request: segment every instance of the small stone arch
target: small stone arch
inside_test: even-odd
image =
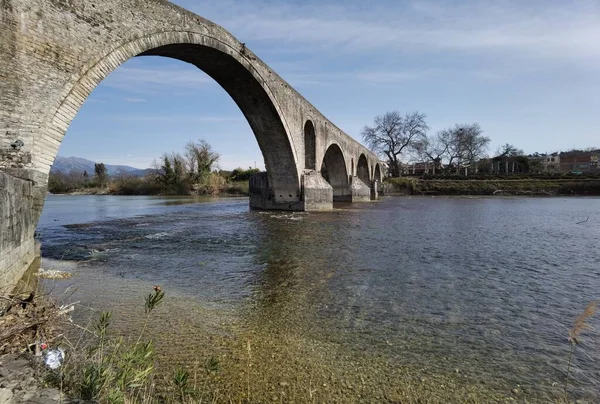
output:
[[[365,154],[361,154],[358,161],[357,165],[356,174],[360,180],[364,183],[369,186],[371,181],[370,180],[369,165],[366,157]]]
[[[378,182],[381,183],[382,179],[382,177],[380,165],[378,162],[375,166],[374,172],[374,176],[373,180]]]
[[[321,167],[321,176],[333,187],[333,200],[338,201],[347,200],[351,198],[349,183],[349,178],[346,166],[345,159],[342,149],[335,143],[330,145],[325,153]]]
[[[305,169],[316,169],[316,138],[315,129],[313,124],[311,120],[307,120],[304,126],[304,138],[305,160]]]

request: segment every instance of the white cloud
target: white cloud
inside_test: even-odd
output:
[[[243,41],[257,45],[261,43],[278,44],[283,48],[292,43],[296,52],[327,49],[337,52],[437,52],[444,51],[485,52],[500,52],[530,59],[541,58],[592,64],[598,69],[600,60],[600,3],[592,0],[543,2],[504,1],[491,3],[470,1],[461,2],[380,2],[367,8],[348,2],[342,6],[312,2],[286,4],[264,1],[245,2],[232,0],[217,3],[180,0],[180,4],[222,25]]]

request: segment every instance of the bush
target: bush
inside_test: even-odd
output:
[[[231,176],[231,180],[236,182],[243,181],[248,181],[252,175],[253,175],[260,172],[260,170],[255,168],[256,169],[250,168],[246,170],[245,170],[241,168],[237,168],[232,171]]]
[[[129,177],[125,177],[117,180],[110,184],[110,193],[118,195],[158,195],[164,191],[163,187],[156,181],[151,178]]]
[[[195,193],[202,195],[216,195],[221,193],[225,189],[226,185],[225,178],[217,173],[211,173],[202,177],[198,183],[194,185],[193,190],[194,188]]]
[[[151,313],[160,303],[164,297],[164,293],[159,286],[154,286],[154,292],[148,295],[145,300],[145,310],[146,316],[142,331],[136,338],[126,340],[122,337],[112,337],[109,332],[111,313],[107,312],[102,313],[89,333],[93,336],[87,345],[72,353],[68,356],[59,372],[50,370],[46,380],[75,397],[98,402],[106,402],[119,403],[136,402],[152,389],[150,385],[152,380],[154,368],[154,346],[152,341],[142,341]]]
[[[240,181],[236,182],[229,182],[226,187],[225,191],[227,194],[236,195],[248,195],[249,193],[249,182],[247,181]]]

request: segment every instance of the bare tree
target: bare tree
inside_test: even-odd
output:
[[[396,177],[400,176],[401,170],[400,156],[409,151],[413,151],[426,140],[426,133],[429,128],[425,121],[425,114],[417,112],[408,113],[403,116],[397,111],[387,112],[383,115],[375,117],[373,126],[365,126],[361,132],[363,139],[374,152],[385,155],[388,159],[389,169],[392,176]]]
[[[182,181],[186,179],[187,174],[185,166],[185,159],[181,154],[177,153],[172,153],[170,157],[172,163],[173,171],[175,176],[178,181]]]
[[[475,122],[474,124],[457,124],[452,128],[443,130],[444,136],[448,136],[450,140],[449,147],[449,166],[456,165],[457,173],[460,167],[468,167],[484,155],[490,141],[490,138],[483,136],[482,128]]]
[[[506,143],[498,149],[496,151],[496,156],[501,157],[512,157],[525,155],[522,149],[519,149],[515,146],[511,144]]]
[[[196,142],[191,141],[186,144],[185,157],[186,162],[190,176],[196,180],[201,178],[212,171],[213,166],[218,162],[220,155],[212,149],[211,145],[204,140]]]
[[[450,146],[451,146],[452,140],[451,132],[446,130],[447,131],[440,131],[434,136],[427,136],[425,140],[418,149],[420,158],[426,161],[431,161],[433,164],[433,169],[434,173],[442,170],[444,160],[448,158]]]

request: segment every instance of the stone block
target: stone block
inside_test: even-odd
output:
[[[371,188],[356,176],[352,176],[350,179],[351,199],[352,202],[371,202]]]
[[[305,170],[303,177],[303,185],[302,189],[304,206],[304,211],[327,211],[333,209],[333,189],[329,183],[319,173],[314,170]]]
[[[18,281],[33,261],[36,253],[34,235],[36,223],[32,218],[33,202],[31,196],[33,189],[30,180],[25,180],[0,171],[0,216],[1,220],[0,225],[0,290],[9,291]]]

